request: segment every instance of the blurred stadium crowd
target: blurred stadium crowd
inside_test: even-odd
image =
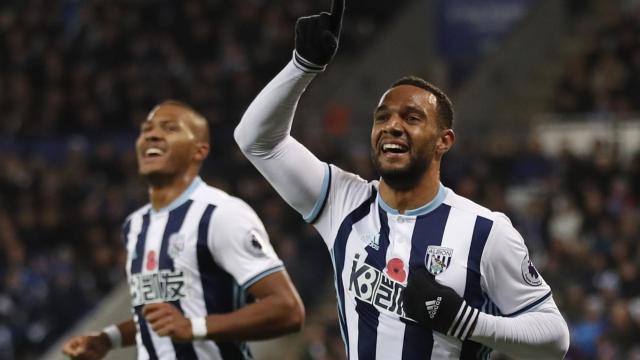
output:
[[[574,42],[573,55],[566,64],[564,74],[559,82],[553,107],[555,111],[563,113],[589,113],[593,115],[613,114],[621,116],[637,113],[640,109],[640,42],[637,37],[640,32],[640,7],[633,1],[627,2],[626,6],[619,6],[616,1],[603,2],[596,18],[581,22],[576,28],[575,37],[581,40]]]
[[[0,359],[33,359],[124,279],[120,225],[129,212],[147,202],[144,184],[137,178],[133,142],[138,125],[154,103],[166,98],[183,99],[202,111],[213,124],[213,155],[202,171],[205,180],[247,200],[258,211],[305,302],[311,319],[304,332],[306,344],[300,354],[290,354],[290,359],[341,359],[343,347],[336,321],[329,257],[320,238],[281,200],[236,149],[230,134],[251,99],[291,56],[293,21],[323,6],[326,1],[225,1],[221,0],[93,2],[75,0],[18,0],[0,5],[0,181]],[[443,184],[491,209],[507,213],[525,238],[538,268],[553,288],[555,297],[573,332],[570,359],[640,359],[640,155],[623,157],[612,144],[596,143],[588,156],[576,156],[567,149],[556,157],[545,156],[535,140],[524,146],[506,141],[487,146],[461,141],[444,162]],[[585,50],[568,64],[553,107],[559,112],[576,113],[607,111],[629,112],[638,110],[637,88],[640,61],[638,17],[619,13],[606,17],[602,24],[591,28]],[[349,144],[301,132],[302,140],[322,159],[374,179],[367,153],[349,148]],[[389,14],[384,2],[367,2],[366,11],[349,15],[341,57],[355,53]]]

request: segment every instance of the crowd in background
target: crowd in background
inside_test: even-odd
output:
[[[0,359],[34,359],[124,279],[124,254],[119,228],[127,214],[148,201],[145,186],[137,176],[133,145],[136,128],[154,104],[166,98],[185,100],[204,113],[213,126],[213,152],[203,169],[204,180],[248,201],[258,212],[305,302],[311,320],[305,329],[305,347],[291,359],[342,359],[344,349],[337,324],[329,255],[316,232],[285,204],[237,150],[230,135],[245,108],[259,90],[291,57],[294,18],[321,10],[326,1],[235,1],[209,0],[162,1],[140,0],[123,2],[64,0],[18,0],[0,5],[0,193]],[[612,144],[596,143],[589,155],[577,156],[567,149],[555,158],[544,155],[535,140],[528,145],[502,144],[486,147],[461,141],[443,163],[443,183],[462,195],[509,216],[525,238],[535,263],[554,291],[554,297],[572,329],[571,359],[640,359],[640,210],[640,155],[623,157]],[[620,13],[593,32],[579,66],[570,66],[555,104],[559,112],[638,110],[637,92],[631,88],[640,56],[635,43],[638,20]],[[302,132],[300,136],[319,158],[375,179],[366,152],[355,151],[345,143]],[[388,15],[388,8],[368,1],[345,27],[342,56],[353,55]]]
[[[569,40],[572,55],[565,65],[564,74],[558,83],[552,110],[562,113],[589,113],[593,116],[604,115],[627,116],[640,111],[640,7],[636,1],[629,1],[622,7],[615,1],[608,2],[600,1],[597,11],[591,16],[585,17],[575,28],[575,32]]]
[[[261,216],[281,257],[285,261],[309,310],[323,288],[316,286],[329,280],[329,256],[309,259],[301,254],[324,254],[323,244],[312,229],[303,225],[298,215],[287,207],[237,151],[231,134],[245,108],[258,91],[292,56],[295,18],[328,9],[330,1],[137,0],[123,2],[67,0],[11,0],[0,3],[0,221],[0,359],[33,359],[124,279],[123,246],[119,233],[123,219],[133,210],[148,202],[144,184],[137,179],[133,143],[137,129],[153,105],[167,98],[182,99],[203,113],[212,124],[213,153],[203,170],[205,180],[249,201]],[[352,0],[349,6],[360,10],[349,13],[350,20],[343,30],[341,57],[353,56],[394,14],[382,3]],[[397,2],[396,11],[405,0]]]

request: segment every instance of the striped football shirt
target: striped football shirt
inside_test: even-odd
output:
[[[491,350],[470,340],[462,341],[438,332],[427,330],[402,319],[405,315],[401,301],[401,294],[414,268],[425,268],[433,274],[439,282],[454,289],[471,306],[489,314],[504,316],[514,316],[535,307],[551,295],[551,291],[531,262],[524,241],[504,214],[493,212],[458,195],[441,184],[436,197],[428,204],[401,214],[386,204],[379,194],[377,181],[369,182],[332,165],[326,166],[321,196],[307,220],[313,224],[322,236],[330,252],[335,272],[335,285],[337,293],[339,321],[349,360],[488,359]]]
[[[283,270],[283,265],[271,246],[263,225],[253,210],[244,202],[204,183],[199,177],[184,192],[168,206],[157,211],[146,205],[129,216],[123,226],[123,235],[127,252],[126,270],[132,299],[132,310],[137,329],[136,340],[139,360],[170,359],[251,359],[251,354],[244,343],[198,340],[188,343],[172,342],[170,338],[157,336],[141,315],[142,307],[147,303],[168,302],[174,305],[187,317],[201,317],[214,313],[226,313],[243,306],[247,299],[246,290],[253,284],[269,274]]]

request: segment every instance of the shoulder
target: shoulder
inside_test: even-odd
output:
[[[252,223],[259,221],[258,217],[254,210],[243,200],[235,196],[229,194],[222,190],[203,183],[200,188],[196,190],[192,196],[193,201],[204,202],[215,207],[212,216],[213,225],[218,228],[222,226],[226,228],[243,228],[247,222]]]
[[[151,205],[149,204],[145,204],[145,205],[137,209],[128,215],[125,219],[123,223],[123,226],[127,226],[127,224],[129,224],[135,219],[140,218],[150,211]]]
[[[355,184],[360,184],[366,186],[371,183],[370,182],[362,178],[358,175],[352,172],[346,171],[339,167],[333,164],[329,164],[329,170],[332,182],[347,182]]]
[[[472,214],[483,218],[491,222],[495,227],[512,226],[509,218],[504,213],[491,210],[469,199],[457,194],[451,189],[447,188],[447,194],[444,203],[458,210]]]
[[[378,187],[378,181],[369,181],[362,178],[358,175],[348,171],[346,171],[332,164],[329,167],[329,176],[331,183],[329,195],[333,200],[342,199],[348,203],[355,201],[359,201],[360,199],[367,198],[371,195],[372,191]]]

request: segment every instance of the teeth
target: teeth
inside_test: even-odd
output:
[[[400,145],[396,144],[384,144],[382,148],[383,148],[384,151],[395,150],[404,150],[404,147]]]
[[[164,153],[161,149],[155,148],[150,148],[146,150],[145,154],[146,156],[161,155]]]

